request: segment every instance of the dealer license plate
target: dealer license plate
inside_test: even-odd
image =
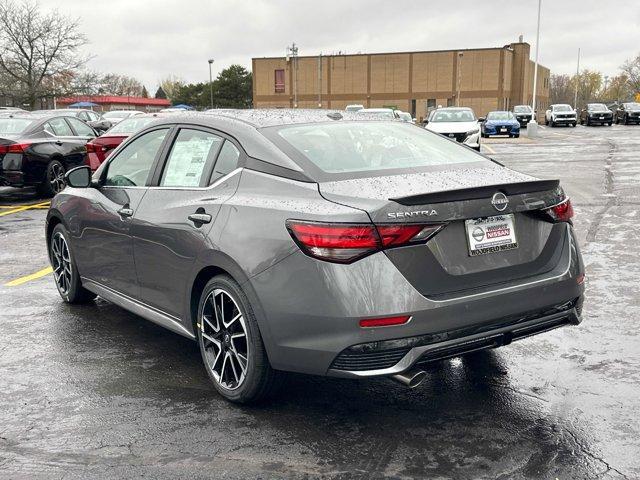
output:
[[[469,255],[474,256],[518,248],[515,227],[514,214],[507,214],[475,219],[465,221],[465,225],[469,249]]]
[[[501,127],[500,130],[501,133],[505,133],[507,132],[507,128],[505,127]]]

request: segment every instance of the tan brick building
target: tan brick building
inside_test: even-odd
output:
[[[347,104],[361,104],[368,108],[388,106],[410,112],[420,120],[427,110],[438,105],[455,105],[458,92],[460,105],[472,107],[479,116],[485,115],[488,111],[507,108],[519,104],[532,104],[534,62],[530,60],[530,44],[519,42],[502,47],[458,50],[319,56],[301,56],[297,58],[297,108],[316,108],[321,104],[323,108],[344,109]],[[252,58],[254,108],[283,107],[294,107],[295,60],[280,58]],[[549,103],[549,68],[538,65],[537,110],[542,113]]]

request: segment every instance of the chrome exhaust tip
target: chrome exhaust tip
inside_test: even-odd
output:
[[[391,375],[390,378],[395,381],[409,388],[415,388],[423,382],[427,375],[425,371],[415,368],[402,373]]]

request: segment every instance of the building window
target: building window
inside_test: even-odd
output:
[[[276,70],[275,71],[275,93],[284,93],[285,91],[285,70],[283,69],[278,69]]]

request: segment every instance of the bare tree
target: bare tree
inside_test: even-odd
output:
[[[567,103],[573,103],[573,92],[571,83],[573,79],[568,75],[552,74],[549,81],[550,99],[550,104]]]
[[[0,0],[0,77],[11,82],[11,92],[6,92],[20,97],[33,108],[38,97],[50,94],[44,87],[49,87],[45,79],[54,78],[61,73],[76,69],[83,65],[87,59],[78,55],[78,49],[87,43],[86,37],[79,31],[78,21],[64,16],[55,11],[43,13],[37,3],[26,0],[20,4],[9,0]]]
[[[622,72],[627,78],[627,84],[629,88],[633,94],[640,94],[640,54],[634,58],[626,61],[621,67]]]
[[[184,81],[180,78],[172,75],[164,78],[159,81],[159,87],[161,87],[165,94],[167,99],[172,100],[177,96],[179,88],[184,85]]]

